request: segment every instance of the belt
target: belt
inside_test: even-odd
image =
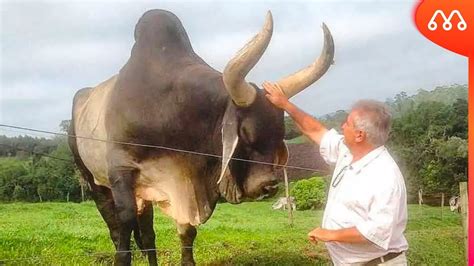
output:
[[[375,266],[379,264],[383,263],[395,258],[403,253],[403,251],[401,252],[397,252],[389,253],[385,255],[374,259],[364,264],[364,266]]]

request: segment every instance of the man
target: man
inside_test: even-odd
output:
[[[316,228],[308,234],[309,240],[315,243],[319,241],[325,242],[326,246],[335,265],[407,265],[405,251],[409,248],[403,233],[406,227],[407,215],[406,190],[403,177],[397,165],[384,146],[389,134],[391,116],[387,108],[383,103],[367,100],[360,101],[355,104],[342,128],[343,136],[338,134],[334,129],[328,130],[321,123],[292,104],[284,94],[278,84],[266,82],[262,85],[268,93],[267,97],[269,101],[289,114],[303,133],[313,141],[320,146],[320,153],[327,163],[335,166],[335,170],[331,180],[327,204],[325,209],[321,228]]]

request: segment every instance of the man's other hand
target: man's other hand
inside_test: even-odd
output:
[[[325,242],[333,240],[331,238],[331,232],[330,230],[326,230],[318,227],[308,233],[308,238],[311,242],[315,244],[319,241]]]

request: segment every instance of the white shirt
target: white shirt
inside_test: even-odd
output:
[[[379,147],[372,151],[356,162],[351,164],[352,156],[348,148],[343,141],[343,136],[339,134],[333,128],[322,137],[320,147],[320,154],[328,164],[336,166],[331,182],[326,206],[322,223],[322,229],[340,229],[354,227],[371,243],[354,243],[326,242],[326,246],[335,265],[341,265],[360,262],[366,262],[391,252],[400,252],[408,249],[408,244],[403,234],[405,230],[407,221],[407,201],[405,183],[398,166],[384,146]]]

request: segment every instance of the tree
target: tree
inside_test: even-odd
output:
[[[67,137],[56,137],[47,141],[44,139],[37,139],[21,137],[15,137],[14,140],[21,140],[20,144],[31,143],[46,143],[45,148],[49,145],[57,145],[53,151],[46,153],[40,153],[33,151],[28,151],[27,148],[36,147],[40,145],[32,146],[25,145],[23,149],[16,146],[16,150],[21,149],[24,153],[22,158],[0,158],[0,200],[5,201],[17,200],[32,201],[49,201],[58,200],[67,201],[71,200],[78,201],[81,199],[81,191],[79,183],[77,171],[73,162],[72,154],[67,143]]]
[[[320,120],[327,128],[331,128],[340,129],[343,123],[347,120],[348,112],[344,110],[339,110],[335,112],[334,113],[323,116]]]
[[[71,120],[62,120],[59,126],[60,127],[60,131],[66,133],[70,132],[69,131],[70,126],[71,122]]]
[[[19,183],[18,178],[27,175],[27,170],[24,165],[26,162],[10,158],[2,158],[0,165],[0,201],[8,201],[13,199],[13,193],[16,187]],[[17,198],[18,196],[19,191],[17,191]],[[16,189],[19,190],[19,188]]]
[[[421,188],[427,193],[443,192],[448,193],[455,193],[458,189],[458,182],[467,180],[467,140],[461,137],[467,137],[467,105],[465,100],[458,100],[449,105],[441,102],[421,102],[394,119],[389,146],[398,160],[407,180],[410,195],[415,195],[417,190]]]

